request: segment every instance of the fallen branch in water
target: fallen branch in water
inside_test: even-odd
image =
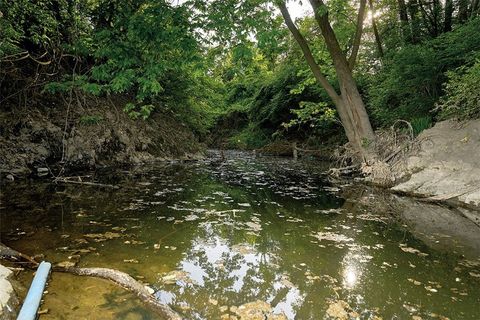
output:
[[[82,276],[89,276],[109,280],[127,290],[135,294],[146,305],[159,314],[162,318],[170,320],[179,320],[183,318],[167,305],[163,304],[154,297],[145,286],[126,273],[114,269],[104,268],[89,268],[67,267],[53,266],[53,272],[62,272]],[[39,264],[33,258],[27,255],[23,254],[0,243],[0,257],[17,262],[20,260],[26,260],[27,264],[30,264],[32,268],[36,268]]]
[[[117,270],[106,268],[89,268],[67,267],[58,267],[54,266],[52,271],[64,272],[82,276],[87,276],[101,278],[111,281],[125,289],[136,294],[139,299],[164,318],[173,320],[182,319],[182,317],[168,306],[163,304],[155,298],[155,296],[149,292],[145,286],[126,273]]]
[[[117,189],[120,187],[114,185],[108,184],[95,183],[95,182],[82,181],[80,177],[61,177],[63,178],[58,178],[54,179],[55,184],[56,183],[60,182],[61,183],[65,183],[78,184],[92,186],[105,187]]]
[[[31,257],[27,255],[23,254],[0,243],[0,258],[8,259],[9,260],[15,262],[21,262],[18,260],[26,260],[26,262],[31,264],[36,267],[39,263],[36,261]]]

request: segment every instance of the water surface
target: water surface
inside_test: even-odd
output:
[[[364,190],[346,193],[326,182],[320,167],[278,158],[256,158],[244,153],[231,153],[223,163],[213,156],[202,162],[158,164],[124,171],[99,171],[84,179],[115,185],[119,189],[77,185],[61,185],[35,181],[2,185],[1,240],[16,249],[32,255],[43,254],[45,259],[56,263],[68,261],[81,266],[115,268],[128,273],[152,287],[159,299],[189,319],[217,319],[238,316],[236,307],[252,302],[249,306],[268,306],[273,314],[290,319],[327,319],[333,315],[364,319],[411,319],[413,315],[426,319],[480,319],[480,255],[476,249],[448,234],[423,234],[401,222],[393,209],[384,209],[385,203],[377,205],[375,191]],[[40,319],[154,319],[158,318],[132,295],[106,281],[54,273],[42,309],[49,309]],[[25,271],[20,277],[27,287],[32,275]]]

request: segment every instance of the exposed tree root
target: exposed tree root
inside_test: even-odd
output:
[[[53,272],[63,272],[81,276],[87,276],[100,278],[109,280],[129,291],[137,295],[143,303],[159,314],[162,318],[170,320],[178,320],[183,318],[168,306],[163,304],[155,298],[155,296],[150,293],[145,286],[126,273],[114,269],[102,268],[89,268],[67,267],[53,266]],[[38,266],[38,263],[33,258],[19,252],[0,243],[0,257],[16,262],[20,262],[23,260],[32,267]]]
[[[399,173],[406,171],[406,161],[410,152],[419,146],[422,140],[415,139],[413,128],[409,122],[402,120],[398,120],[389,128],[376,131],[376,140],[370,145],[366,147],[373,156],[367,161],[359,157],[358,152],[348,143],[336,150],[335,155],[337,161],[337,165],[343,168],[338,169],[331,169],[329,173],[335,177],[344,176],[350,176],[353,174],[359,174],[365,177],[367,181],[376,185],[384,187],[389,187],[393,186],[399,177]],[[357,168],[354,170],[349,168]]]

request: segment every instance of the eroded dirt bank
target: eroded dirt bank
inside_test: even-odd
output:
[[[417,137],[418,147],[413,149],[407,157],[405,164],[402,168],[397,168],[398,183],[391,190],[416,196],[427,197],[432,200],[451,201],[480,209],[480,120],[461,123],[450,120],[437,123],[433,128],[424,131]],[[477,216],[476,222],[480,223]]]
[[[69,107],[59,107],[46,104],[33,110],[28,108],[13,108],[9,110],[0,110],[0,173],[3,178],[13,179],[18,176],[33,174],[40,175],[56,174],[63,169],[68,170],[79,170],[107,165],[124,165],[137,164],[155,159],[194,158],[199,157],[202,147],[198,140],[188,127],[179,121],[171,112],[159,111],[147,120],[132,120],[122,110],[123,101],[99,100],[83,103],[80,108],[76,104]]]

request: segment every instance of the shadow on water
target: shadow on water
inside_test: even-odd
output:
[[[205,161],[185,163],[155,164],[126,171],[99,171],[92,174],[97,182],[118,185],[119,189],[72,185],[58,185],[36,181],[2,185],[1,241],[30,255],[43,254],[48,261],[76,263],[81,266],[104,266],[125,271],[154,288],[157,297],[190,319],[215,319],[244,315],[243,311],[261,312],[272,319],[314,319],[334,317],[401,319],[417,316],[424,318],[478,319],[480,298],[480,233],[477,225],[465,217],[466,213],[390,195],[360,186],[342,186],[342,190],[329,184],[321,173],[326,167],[279,158],[256,158],[244,153],[228,153],[226,161],[219,161],[215,153]],[[154,315],[131,295],[105,281],[54,273],[43,305],[50,310],[40,319],[155,319]],[[26,271],[21,277],[26,285],[32,277]]]

